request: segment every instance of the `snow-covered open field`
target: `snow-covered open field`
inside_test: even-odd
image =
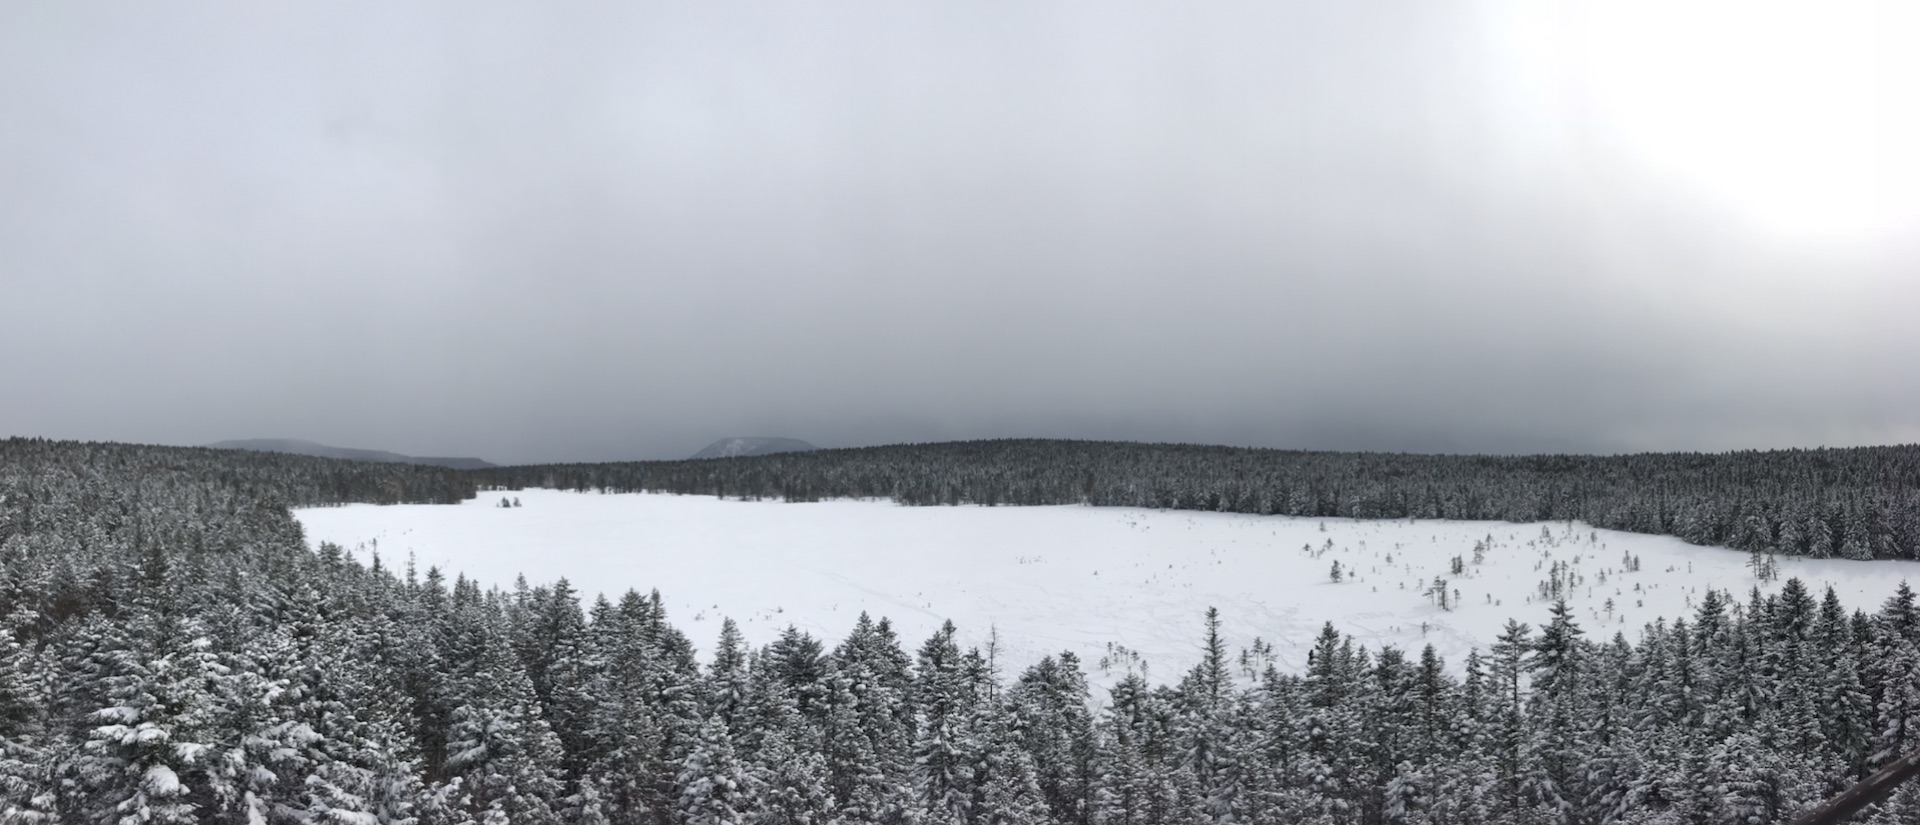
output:
[[[1778,580],[1756,581],[1745,553],[1572,524],[1315,519],[1091,507],[902,507],[886,501],[750,502],[655,494],[608,495],[526,490],[487,494],[458,506],[354,506],[296,510],[310,541],[340,543],[364,559],[374,547],[395,568],[408,559],[507,589],[521,573],[534,584],[566,577],[585,596],[659,589],[672,621],[708,652],[726,615],[756,644],[769,642],[790,623],[836,645],[861,611],[892,619],[910,653],[947,618],[957,623],[965,642],[983,646],[991,628],[999,628],[1007,676],[1049,652],[1074,650],[1098,682],[1106,682],[1099,665],[1118,644],[1143,656],[1155,681],[1171,680],[1198,661],[1204,610],[1219,607],[1228,643],[1237,649],[1264,638],[1283,668],[1301,669],[1311,642],[1326,620],[1370,646],[1393,644],[1414,652],[1429,642],[1456,667],[1473,647],[1486,647],[1509,617],[1537,626],[1545,619],[1555,572],[1590,637],[1635,636],[1645,622],[1690,614],[1707,588],[1729,590],[1741,601],[1755,583],[1770,593],[1789,577],[1800,577],[1818,594],[1831,583],[1849,608],[1875,609],[1920,563],[1780,558]],[[1449,610],[1428,593],[1436,576],[1447,579]],[[519,497],[522,508],[498,508],[502,495]],[[1336,560],[1348,573],[1340,584],[1329,579]],[[1449,572],[1457,556],[1465,573]]]

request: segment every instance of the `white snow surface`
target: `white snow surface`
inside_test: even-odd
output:
[[[673,623],[709,652],[724,616],[735,619],[749,643],[765,644],[791,624],[837,646],[861,612],[891,619],[909,655],[947,619],[957,624],[962,643],[983,647],[997,628],[1000,672],[1008,679],[1044,655],[1065,650],[1078,654],[1097,684],[1109,683],[1143,660],[1153,681],[1173,681],[1199,661],[1205,609],[1217,606],[1230,650],[1265,639],[1281,669],[1298,672],[1325,621],[1370,647],[1394,645],[1413,655],[1429,643],[1457,669],[1472,648],[1486,649],[1509,618],[1540,627],[1552,602],[1538,593],[1557,561],[1579,579],[1564,592],[1589,638],[1604,640],[1621,631],[1633,640],[1648,622],[1691,615],[1708,588],[1727,590],[1741,603],[1754,585],[1773,593],[1790,577],[1799,577],[1817,596],[1831,584],[1849,609],[1875,610],[1920,563],[1779,557],[1776,580],[1756,580],[1744,552],[1563,522],[1366,521],[1078,506],[1010,507],[906,507],[888,501],[752,502],[691,495],[488,491],[461,505],[359,505],[295,510],[310,541],[340,544],[364,561],[375,551],[395,569],[412,556],[421,574],[430,566],[508,590],[521,574],[535,586],[566,577],[589,605],[595,595],[659,589]],[[1437,575],[1460,597],[1445,611],[1426,592]],[[1474,564],[1474,545],[1492,537],[1482,563]],[[1349,573],[1343,583],[1329,581],[1336,559]],[[519,497],[521,508],[499,508],[501,497]],[[1464,575],[1448,572],[1455,555],[1465,563]],[[1626,555],[1639,557],[1639,571],[1626,570]]]

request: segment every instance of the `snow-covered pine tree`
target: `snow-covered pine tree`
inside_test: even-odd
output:
[[[972,792],[967,808],[971,821],[983,825],[1044,825],[1050,822],[1048,804],[1037,779],[1037,771],[1032,754],[1022,747],[1014,730],[1015,718],[1004,702],[984,701],[975,705],[966,755],[970,762],[968,782]]]
[[[749,796],[748,819],[756,825],[824,825],[835,817],[836,807],[821,738],[809,729],[784,681],[773,674],[764,657],[758,657],[752,669],[752,689],[737,729],[743,733],[736,743]],[[834,709],[830,704],[828,720],[834,719]],[[884,821],[878,816],[866,821]]]
[[[1913,591],[1903,581],[1894,595],[1888,598],[1874,619],[1874,640],[1872,665],[1879,688],[1877,707],[1879,727],[1875,754],[1869,759],[1876,766],[1911,752],[1920,745],[1920,610],[1916,610]]]
[[[684,759],[677,774],[678,802],[673,822],[689,825],[744,825],[748,820],[742,810],[752,803],[745,787],[745,776],[735,754],[726,722],[715,714],[699,727],[697,739]]]
[[[1484,719],[1498,782],[1498,791],[1491,803],[1496,815],[1510,821],[1518,820],[1527,806],[1525,783],[1527,770],[1526,751],[1529,738],[1526,694],[1523,687],[1533,644],[1530,626],[1510,619],[1489,650],[1487,708],[1479,716]]]
[[[217,805],[214,773],[222,756],[216,745],[220,732],[214,729],[218,683],[228,675],[196,620],[173,615],[154,606],[144,606],[124,625],[116,628],[102,620],[87,634],[96,640],[84,673],[98,708],[86,717],[92,728],[74,770],[76,781],[68,790],[74,806],[65,810],[76,819],[152,823],[194,823],[213,813]]]
[[[824,699],[829,688],[825,679],[827,665],[824,647],[818,639],[790,625],[764,652],[775,672],[786,684],[787,689],[795,699],[799,710],[813,724],[817,725],[824,714]]]
[[[1408,761],[1401,761],[1390,774],[1383,791],[1384,802],[1380,821],[1388,825],[1409,825],[1425,821],[1427,810],[1432,805],[1431,790],[1427,775]]]
[[[750,675],[748,667],[748,652],[737,625],[730,617],[723,620],[721,632],[702,692],[709,701],[708,714],[719,717],[729,728],[730,735],[739,738],[744,734],[745,715],[750,695]]]
[[[1220,617],[1216,607],[1206,612],[1201,661],[1181,683],[1175,729],[1180,755],[1179,768],[1190,781],[1201,803],[1206,822],[1225,823],[1234,821],[1240,787],[1240,742],[1236,741],[1232,715],[1235,708],[1233,697],[1234,685],[1225,642],[1220,631]]]
[[[974,720],[976,696],[967,665],[955,640],[956,630],[950,620],[920,647],[915,675],[914,698],[921,715],[913,748],[914,760],[913,779],[920,816],[930,825],[964,825],[969,822],[972,791],[970,784],[970,725]]]
[[[462,807],[478,819],[503,815],[515,823],[541,823],[557,821],[554,804],[562,798],[561,746],[544,719],[543,711],[519,656],[512,651],[503,606],[484,599],[475,585],[463,578],[456,582],[451,607],[450,657],[465,666],[447,675],[446,689],[453,708],[446,737],[447,755],[443,768],[448,776],[461,778]]]
[[[1363,675],[1369,668],[1364,653],[1357,653],[1350,639],[1342,637],[1329,621],[1323,627],[1310,654],[1303,688],[1308,709],[1306,742],[1308,763],[1314,770],[1310,785],[1314,794],[1325,799],[1324,807],[1336,823],[1354,821],[1363,814],[1362,804],[1371,789],[1365,767],[1362,712],[1366,699]]]
[[[30,641],[33,628],[40,623],[40,615],[30,608],[16,607],[0,625],[0,821],[34,824],[56,822],[57,766],[71,757],[60,733],[54,710],[54,690],[47,677],[56,672],[45,651],[38,651],[22,640]]]
[[[1583,744],[1580,734],[1583,720],[1589,716],[1584,681],[1589,648],[1567,602],[1560,600],[1550,608],[1550,618],[1534,645],[1527,663],[1532,689],[1527,709],[1534,728],[1527,749],[1527,795],[1559,821],[1574,820],[1577,802],[1586,795]]]
[[[586,775],[594,785],[593,795],[610,820],[625,825],[650,822],[657,813],[671,810],[658,779],[679,765],[666,761],[666,728],[672,725],[663,707],[654,642],[659,621],[657,606],[636,592],[628,591],[616,606],[597,602],[590,637],[595,657],[605,664],[592,678],[588,694],[596,700],[589,713],[586,738],[589,747]]]
[[[917,728],[911,664],[887,621],[874,622],[863,612],[851,633],[833,652],[831,712],[822,732],[830,782],[844,814],[873,821],[891,821],[904,817],[911,793],[913,764],[911,754]]]
[[[1074,653],[1064,652],[1057,657],[1048,656],[1024,672],[1007,692],[1014,731],[1021,749],[1030,754],[1039,787],[1053,821],[1067,825],[1085,825],[1089,814],[1093,764],[1093,719],[1087,708],[1091,700],[1087,680]]]
[[[562,774],[569,787],[576,786],[591,759],[592,746],[587,733],[593,700],[588,689],[602,663],[589,640],[589,632],[578,595],[567,579],[559,579],[553,585],[534,588],[524,597],[518,597],[511,611],[514,645],[548,723],[562,747]]]
[[[1828,587],[1812,632],[1813,643],[1810,650],[1817,673],[1815,689],[1819,698],[1816,723],[1838,763],[1836,773],[1828,778],[1827,793],[1837,793],[1847,784],[1866,775],[1875,746],[1874,703],[1862,679],[1860,668],[1866,641],[1855,639],[1846,613],[1833,589]]]
[[[1149,820],[1155,777],[1150,754],[1145,747],[1148,721],[1153,714],[1148,685],[1138,673],[1129,673],[1110,689],[1110,700],[1095,727],[1094,773],[1089,820],[1096,825],[1143,825]]]

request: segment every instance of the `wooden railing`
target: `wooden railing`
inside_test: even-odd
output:
[[[1916,751],[1862,780],[1825,803],[1795,820],[1791,825],[1839,825],[1866,806],[1884,799],[1901,784],[1920,773],[1920,751]]]

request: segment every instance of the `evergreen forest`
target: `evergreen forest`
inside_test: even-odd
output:
[[[732,459],[507,467],[479,471],[473,476],[492,485],[617,492],[641,491],[803,501],[831,498],[889,498],[907,505],[1027,505],[1080,504],[1317,517],[1585,522],[1602,528],[1679,537],[1693,543],[1812,557],[1920,559],[1920,445],[1865,448],[1617,455],[1483,456],[1309,452],[1190,445],[1048,440],[995,440],[812,451]]]
[[[0,823],[610,823],[656,825],[1038,825],[1781,823],[1920,744],[1920,605],[1904,585],[1882,605],[1849,605],[1790,580],[1773,595],[1710,592],[1691,615],[1603,638],[1586,633],[1562,604],[1537,628],[1511,621],[1496,643],[1456,663],[1424,651],[1364,647],[1325,627],[1304,673],[1281,672],[1261,649],[1227,650],[1213,612],[1192,617],[1200,665],[1167,683],[1126,668],[1102,679],[1068,652],[1013,671],[993,651],[960,647],[951,625],[927,639],[900,639],[884,617],[863,617],[837,639],[793,631],[753,649],[728,622],[714,639],[691,639],[673,624],[656,592],[587,599],[565,580],[489,590],[454,572],[308,545],[289,508],[358,502],[443,504],[527,486],[811,500],[838,496],[891,497],[908,504],[1112,504],[1336,517],[1572,520],[1749,549],[1855,558],[1920,558],[1920,447],[1620,456],[1467,457],[1283,452],[1172,445],[1015,441],[903,446],[697,461],[458,470],[259,453],[10,438],[0,450]],[[1861,817],[1866,823],[1920,823],[1920,788],[1907,788]]]

